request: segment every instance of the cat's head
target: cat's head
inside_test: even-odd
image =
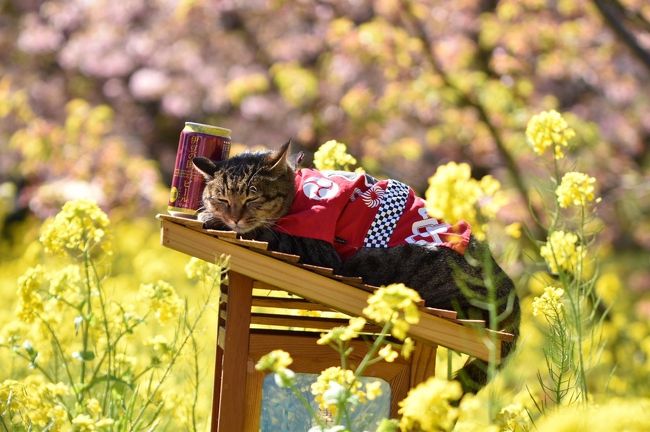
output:
[[[262,227],[268,227],[289,211],[294,198],[294,171],[287,161],[290,140],[277,151],[250,153],[244,153],[223,161],[215,162],[203,157],[193,158],[194,167],[206,178],[206,185],[203,194],[203,207],[201,218],[205,221],[212,219],[222,222],[231,229],[240,233],[246,233]]]

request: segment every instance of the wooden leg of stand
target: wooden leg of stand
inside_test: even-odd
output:
[[[223,361],[224,350],[223,350],[225,334],[225,321],[221,317],[221,312],[225,310],[226,305],[220,300],[217,312],[218,319],[217,330],[217,341],[215,357],[214,379],[211,415],[211,431],[216,432],[218,427],[219,409],[220,404]],[[223,285],[221,288],[222,295],[227,293],[227,286]]]
[[[250,312],[252,301],[253,279],[231,271],[229,277],[228,297],[226,313],[226,328],[223,352],[223,361],[217,425],[217,432],[228,432],[243,431],[245,410],[245,396],[249,340]]]
[[[414,387],[420,383],[435,375],[435,367],[436,361],[437,345],[432,344],[430,345],[417,341],[415,349],[412,355],[411,371],[410,384],[410,388]]]

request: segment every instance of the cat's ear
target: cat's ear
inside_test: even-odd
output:
[[[208,181],[214,179],[214,173],[218,170],[218,166],[211,160],[205,157],[197,156],[192,159],[193,167]]]
[[[281,146],[278,150],[271,155],[269,162],[270,167],[269,171],[276,173],[281,173],[285,171],[288,166],[287,157],[289,152],[289,148],[291,144],[291,138],[286,143]]]

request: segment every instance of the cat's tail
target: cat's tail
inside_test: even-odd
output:
[[[475,393],[487,384],[488,380],[488,363],[482,359],[473,358],[468,360],[462,368],[458,370],[454,378],[460,382],[464,393]],[[512,312],[506,321],[504,331],[511,333],[514,337],[512,341],[503,341],[501,345],[501,361],[496,367],[501,368],[507,360],[508,356],[513,352],[519,335],[520,313],[519,301],[515,297]]]

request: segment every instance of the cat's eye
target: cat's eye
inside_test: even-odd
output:
[[[258,200],[259,200],[260,197],[251,197],[244,200],[244,205],[247,205]]]
[[[230,204],[229,200],[222,198],[215,198],[216,200],[217,201],[225,205],[230,206]]]
[[[250,186],[249,191],[249,193],[257,193],[257,188],[254,186]]]

